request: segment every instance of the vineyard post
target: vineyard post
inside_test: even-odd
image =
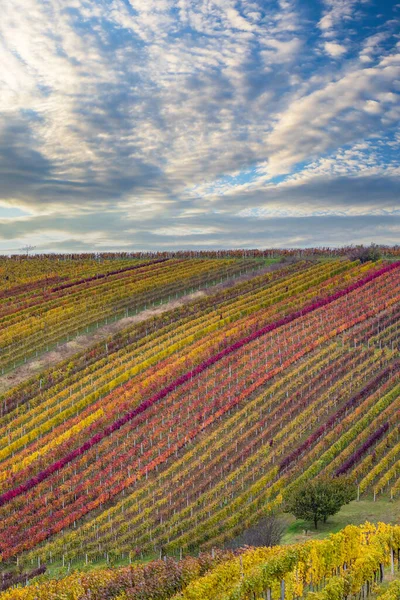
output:
[[[285,600],[285,580],[283,579],[281,580],[280,589],[280,596],[281,600]]]

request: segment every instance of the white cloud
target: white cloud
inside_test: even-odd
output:
[[[368,113],[374,115],[379,115],[382,111],[382,107],[380,103],[374,100],[367,100],[364,104],[363,109]]]
[[[361,4],[363,0],[324,0],[325,10],[324,14],[318,24],[324,36],[328,37],[332,35],[334,30],[345,22],[350,21],[353,17],[357,4]]]
[[[400,75],[400,60],[385,34],[377,33],[363,41],[337,34],[355,17],[358,5],[355,1],[326,0],[319,25],[321,36],[311,49],[308,39],[312,30],[302,4],[291,0],[268,3],[258,0],[113,0],[104,3],[85,0],[15,0],[5,4],[0,25],[0,202],[27,210],[32,218],[15,220],[15,237],[36,236],[40,225],[59,241],[77,244],[80,236],[74,228],[91,233],[87,239],[96,244],[123,242],[122,230],[158,243],[181,236],[214,242],[225,230],[223,221],[247,206],[249,193],[258,193],[270,184],[271,177],[292,173],[298,163],[306,162],[301,174],[286,182],[287,191],[323,177],[331,179],[355,173],[362,156],[339,157],[339,149],[347,145],[356,147],[369,131],[380,137],[400,119],[396,82]],[[379,165],[363,162],[370,175],[381,173]],[[281,195],[283,215],[291,199]],[[223,202],[228,195],[240,206],[231,207]],[[395,166],[390,165],[385,175],[396,176]],[[258,172],[253,182],[242,174]],[[39,225],[36,216],[47,216]]]
[[[153,234],[161,236],[174,236],[179,237],[196,236],[218,234],[220,228],[212,227],[192,227],[185,225],[187,226],[174,226],[157,228],[153,230]]]
[[[231,7],[226,10],[226,15],[229,22],[234,29],[238,29],[244,31],[253,31],[255,26],[242,16],[240,14],[235,8]]]
[[[321,28],[320,29],[324,31],[329,30],[333,27],[334,21],[332,15],[328,13],[323,16],[317,25]]]
[[[297,37],[292,37],[291,39],[283,40],[274,39],[263,41],[263,45],[267,46],[267,49],[261,51],[261,55],[267,65],[274,63],[280,64],[292,61],[298,56],[302,46],[302,40]]]
[[[330,83],[306,96],[294,100],[279,117],[268,139],[270,154],[268,164],[268,171],[271,176],[289,172],[295,164],[311,156],[316,156],[335,146],[351,142],[364,135],[366,128],[382,128],[383,124],[379,122],[375,124],[367,123],[363,115],[373,112],[374,115],[378,114],[378,103],[373,96],[384,93],[392,93],[393,79],[400,76],[400,54],[393,54],[392,56],[383,58],[375,68],[353,68],[336,81]],[[397,107],[385,112],[384,117],[388,123],[395,124],[398,114]],[[361,105],[360,101],[366,95],[370,96],[369,101]]]
[[[345,46],[336,42],[325,42],[324,45],[325,52],[334,58],[340,57],[347,52],[347,50]]]

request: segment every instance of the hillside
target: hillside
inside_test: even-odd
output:
[[[281,509],[284,495],[299,483],[321,475],[350,475],[356,483],[360,499],[393,500],[400,498],[400,450],[399,427],[400,393],[400,261],[360,262],[341,257],[305,256],[297,257],[234,256],[224,257],[125,257],[25,260],[1,263],[0,307],[2,376],[7,378],[77,335],[87,335],[78,352],[48,366],[8,382],[0,399],[0,550],[3,572],[83,565],[117,561],[128,562],[161,556],[178,557],[223,547],[267,513]],[[122,323],[112,336],[106,328],[102,339],[89,337],[112,321]],[[130,321],[125,320],[160,304],[164,309]]]

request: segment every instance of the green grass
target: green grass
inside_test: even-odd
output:
[[[84,560],[77,560],[72,562],[68,568],[68,565],[62,566],[62,563],[58,561],[53,563],[47,562],[45,567],[47,567],[45,576],[50,579],[56,579],[64,577],[74,571],[87,572],[98,569],[125,567],[131,564],[133,565],[144,564],[158,559],[160,557],[156,554],[146,555],[143,559],[138,558],[133,560],[130,562],[128,557],[114,560],[107,563],[106,559],[98,560],[94,562],[90,561],[86,564]]]
[[[383,498],[375,502],[371,499],[363,499],[359,501],[354,501],[343,507],[340,512],[328,519],[327,523],[318,523],[318,530],[315,530],[312,524],[302,520],[296,520],[293,516],[285,515],[284,519],[288,523],[281,542],[283,544],[289,544],[301,542],[311,539],[322,539],[326,537],[331,533],[335,533],[350,524],[359,525],[367,521],[372,523],[383,522],[393,524],[400,524],[400,498],[393,501]]]

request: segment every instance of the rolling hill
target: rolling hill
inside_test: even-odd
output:
[[[284,496],[299,483],[320,476],[348,475],[356,482],[359,498],[396,499],[400,494],[400,449],[399,426],[400,396],[400,261],[361,262],[341,256],[232,256],[81,257],[35,258],[1,263],[0,310],[0,341],[3,382],[8,377],[0,402],[0,553],[4,573],[68,566],[123,562],[166,556],[177,559],[200,551],[213,553],[209,561],[239,561],[222,548],[268,513],[280,510]],[[13,379],[20,369],[78,336],[86,336],[84,345],[60,361]],[[106,328],[111,321],[121,323],[111,335]],[[103,330],[103,337],[90,337]]]

